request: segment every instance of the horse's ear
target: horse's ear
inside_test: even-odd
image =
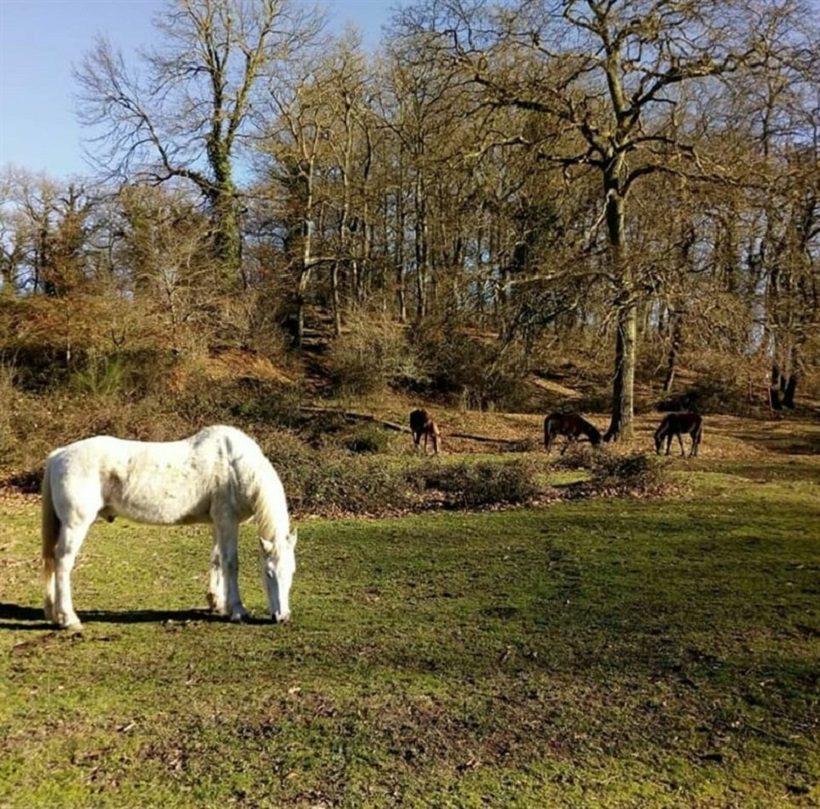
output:
[[[274,550],[274,543],[261,537],[259,539],[260,545],[262,549],[267,555],[271,555]]]

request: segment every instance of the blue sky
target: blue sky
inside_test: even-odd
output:
[[[152,16],[165,5],[164,0],[0,0],[0,168],[9,164],[35,172],[44,172],[57,179],[88,172],[81,150],[82,131],[76,121],[74,105],[75,84],[72,78],[72,66],[80,62],[98,34],[103,34],[127,54],[140,46],[150,44],[155,33],[151,25]],[[341,30],[348,21],[361,30],[366,48],[374,48],[378,43],[382,25],[388,20],[393,0],[325,0],[331,30]]]

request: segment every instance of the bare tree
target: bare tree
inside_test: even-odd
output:
[[[255,96],[270,82],[275,81],[277,65],[310,42],[318,27],[315,16],[289,0],[174,0],[155,23],[164,40],[161,48],[140,54],[145,73],[132,72],[124,58],[107,40],[100,39],[75,73],[81,89],[80,120],[95,130],[91,143],[95,162],[101,170],[121,179],[159,184],[175,178],[193,183],[207,202],[212,222],[213,251],[235,283],[241,260],[240,212],[235,167],[241,141],[250,126]]]
[[[756,56],[755,47],[744,42],[752,28],[752,13],[747,4],[688,0],[520,0],[514,3],[462,2],[458,0],[434,0],[406,14],[405,25],[426,35],[430,50],[447,60],[466,79],[485,87],[488,105],[515,107],[540,114],[548,122],[537,139],[525,131],[497,133],[498,142],[531,145],[543,160],[568,173],[593,170],[599,178],[608,246],[616,332],[612,416],[607,438],[631,432],[638,305],[645,288],[629,252],[628,199],[638,180],[655,172],[714,174],[715,168],[703,165],[682,122],[686,108],[685,86],[744,69]]]

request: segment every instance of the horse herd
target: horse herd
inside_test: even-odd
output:
[[[81,627],[72,603],[71,576],[77,555],[93,522],[100,517],[111,522],[118,516],[153,525],[211,524],[213,537],[207,602],[211,610],[240,623],[249,617],[239,593],[237,544],[240,524],[253,517],[258,528],[261,576],[270,616],[276,622],[286,622],[290,616],[289,595],[296,564],[295,556],[296,532],[292,531],[285,494],[280,478],[255,441],[240,431],[228,426],[211,426],[186,439],[169,442],[139,442],[97,435],[54,450],[47,458],[42,485],[42,556],[45,584],[44,613],[46,620],[62,628]],[[558,434],[567,438],[563,451],[583,434],[595,447],[602,442],[601,432],[578,414],[551,414],[544,422],[544,443],[548,452]],[[702,417],[691,412],[666,415],[655,434],[656,452],[666,438],[668,455],[673,436],[677,435],[683,452],[683,433],[692,436],[692,455],[696,455],[702,432]],[[441,450],[441,431],[426,409],[413,410],[410,421],[415,446]]]
[[[585,436],[593,446],[599,446],[604,439],[600,431],[592,424],[577,413],[553,413],[544,419],[544,444],[546,451],[550,452],[557,437],[564,436],[566,440],[560,454],[565,452],[568,446],[578,440],[581,436]],[[692,445],[689,456],[697,456],[702,434],[702,418],[698,413],[686,412],[682,413],[671,413],[664,417],[654,435],[656,453],[660,452],[664,439],[666,439],[666,456],[670,453],[671,443],[674,437],[678,438],[682,456],[685,456],[683,435],[687,434],[691,437]],[[415,409],[410,414],[410,427],[413,437],[414,446],[420,450],[422,437],[424,450],[427,453],[429,438],[434,453],[438,453],[441,447],[441,430],[429,412],[424,409]]]

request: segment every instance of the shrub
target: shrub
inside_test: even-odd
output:
[[[350,435],[344,439],[344,447],[353,453],[364,454],[382,453],[387,450],[389,442],[388,437],[383,429],[373,426],[359,427]]]
[[[658,404],[658,410],[663,411],[733,412],[746,414],[749,409],[748,398],[746,400],[722,380],[706,378],[677,394],[670,396]]]
[[[468,409],[483,410],[501,409],[512,411],[529,409],[531,403],[531,391],[527,376],[528,365],[521,351],[514,347],[504,351],[496,340],[486,341],[466,334],[446,321],[440,322],[430,321],[415,334],[415,342],[424,367],[428,369],[431,390],[457,399]]]
[[[620,455],[605,451],[590,454],[591,479],[576,485],[577,490],[587,495],[644,496],[662,494],[668,486],[663,462],[654,455],[648,455],[644,453],[635,453]]]
[[[83,369],[73,372],[70,377],[70,384],[77,392],[107,396],[125,393],[125,383],[126,377],[124,365],[118,357],[101,357],[99,358],[90,358]]]
[[[559,453],[552,465],[555,469],[575,470],[580,469],[589,469],[595,467],[598,462],[598,456],[607,451],[602,447],[594,447],[590,444],[585,442],[579,442],[571,444],[563,454]],[[560,445],[561,438],[557,443]]]
[[[464,463],[452,465],[437,464],[432,466],[420,466],[408,473],[410,480],[421,490],[435,490],[446,495],[447,504],[451,507],[473,507],[503,503],[523,503],[529,501],[539,493],[540,488],[536,481],[536,467],[529,461],[517,460],[503,463],[492,462]]]
[[[14,446],[14,432],[12,426],[12,417],[18,396],[14,386],[14,375],[12,369],[0,364],[0,469],[5,464],[7,456],[11,453]]]
[[[296,513],[332,515],[339,513],[372,514],[405,508],[409,504],[410,490],[405,476],[400,468],[385,465],[380,459],[352,456],[348,453],[325,448],[320,453],[292,433],[280,432],[265,438],[262,443],[263,449],[282,479],[291,506]]]
[[[362,318],[349,322],[347,332],[332,343],[328,357],[328,371],[335,390],[344,395],[365,395],[383,389],[386,384],[401,383],[407,379],[416,379],[423,377],[414,348],[407,343],[404,327],[389,320],[376,318]]]

